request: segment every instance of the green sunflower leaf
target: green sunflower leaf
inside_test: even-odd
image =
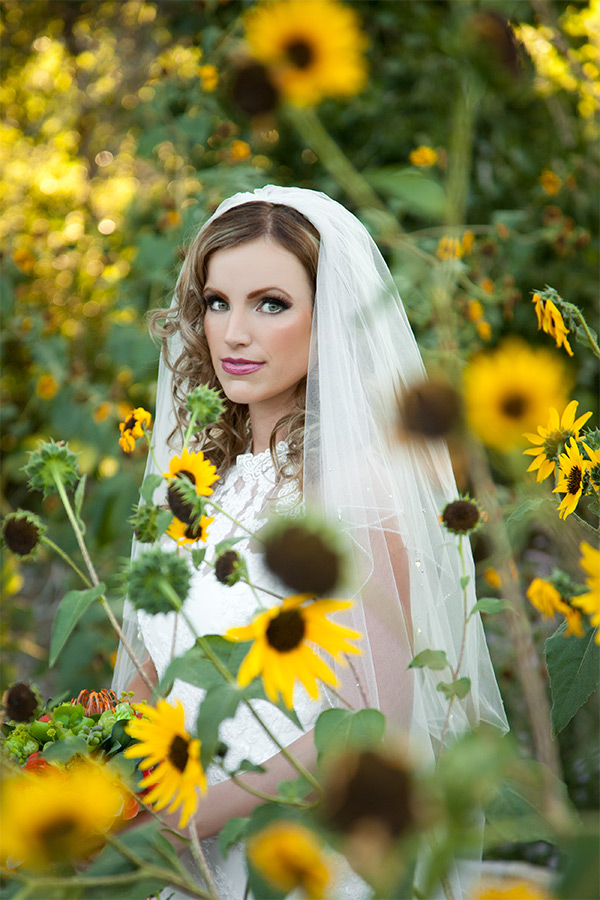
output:
[[[552,703],[551,714],[553,737],[562,731],[600,683],[600,646],[594,642],[594,629],[589,627],[581,638],[572,635],[564,637],[567,625],[565,621],[545,643],[545,658],[550,680]]]
[[[243,539],[242,537],[237,537],[221,540],[215,547],[215,556],[217,557],[230,549]]]
[[[471,685],[470,678],[464,677],[451,682],[439,682],[436,688],[445,695],[447,699],[451,699],[451,697],[455,696],[459,699],[463,699],[469,692]]]
[[[408,667],[409,668],[422,668],[424,667],[435,670],[441,670],[449,666],[445,651],[441,650],[435,650],[427,649],[422,651],[413,658]]]
[[[242,840],[245,835],[249,821],[249,817],[234,817],[229,820],[219,834],[219,849],[223,857],[226,858],[231,847],[235,844]]]
[[[79,620],[96,599],[102,596],[106,589],[105,583],[101,583],[89,589],[79,591],[75,590],[68,592],[61,601],[53,622],[50,644],[49,659],[49,667],[53,666],[66,642]]]
[[[470,611],[469,618],[476,612],[479,611],[488,614],[494,614],[510,608],[510,604],[502,598],[492,597],[483,597],[485,598],[480,598]]]
[[[147,503],[151,503],[153,500],[153,496],[156,489],[160,486],[163,481],[163,476],[156,474],[152,474],[145,477],[141,490],[141,496]]]
[[[340,709],[329,709],[320,714],[315,725],[314,738],[319,760],[326,754],[333,752],[340,753],[353,749],[360,749],[377,746],[383,738],[386,723],[385,716],[377,710],[372,708],[364,708],[356,712]]]
[[[206,548],[200,548],[191,550],[192,562],[195,568],[198,569],[204,560],[206,552]]]

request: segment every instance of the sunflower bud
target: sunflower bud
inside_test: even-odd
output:
[[[481,525],[485,517],[485,515],[477,503],[471,499],[467,495],[449,503],[445,506],[440,517],[441,524],[449,531],[458,535],[464,535],[475,532]]]
[[[275,109],[279,98],[277,89],[272,82],[267,69],[259,63],[249,62],[238,69],[233,78],[231,89],[232,100],[241,112],[248,116],[262,115]]]
[[[46,530],[40,519],[33,513],[23,510],[19,510],[14,513],[10,514],[4,519],[2,531],[3,541],[12,552],[24,558],[29,557],[38,545]]]
[[[277,520],[268,525],[261,535],[264,545],[265,561],[269,569],[288,587],[298,593],[305,593],[319,596],[328,594],[334,589],[341,577],[343,564],[343,555],[339,545],[339,538],[333,530],[319,522],[304,519],[300,521]]]
[[[169,586],[183,603],[189,591],[191,573],[186,561],[175,553],[167,552],[158,547],[144,553],[132,562],[126,577],[128,596],[134,607],[152,614],[171,612],[174,607],[169,595]]]
[[[140,504],[128,522],[132,525],[135,536],[140,543],[154,543],[164,532],[171,521],[171,517],[170,512],[152,504]]]
[[[434,379],[410,385],[403,393],[398,401],[401,434],[408,437],[419,437],[427,439],[445,438],[460,422],[462,411],[460,395],[451,385],[443,381]]]
[[[242,556],[234,550],[228,550],[218,556],[215,565],[215,576],[220,583],[230,586],[234,585],[247,575],[247,571],[245,562]]]
[[[192,415],[198,428],[203,428],[217,422],[224,412],[225,405],[218,391],[210,388],[208,385],[199,385],[187,395],[185,403],[186,408]]]
[[[77,462],[77,457],[64,442],[51,441],[41,443],[38,449],[29,453],[27,463],[22,468],[28,479],[29,487],[33,490],[40,490],[46,497],[56,491],[57,480],[61,482],[66,490],[72,490],[75,486],[80,477]]]
[[[5,691],[2,700],[2,705],[7,717],[13,721],[22,723],[30,721],[36,717],[42,705],[41,698],[36,688],[32,688],[28,683],[19,682],[14,684]]]
[[[380,830],[391,842],[402,836],[414,826],[416,821],[416,807],[414,795],[412,767],[404,759],[371,750],[367,750],[335,761],[326,780],[323,807],[323,816],[326,822],[347,836],[375,823],[380,826]]]

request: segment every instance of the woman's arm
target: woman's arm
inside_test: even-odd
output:
[[[149,702],[153,694],[137,671],[136,674],[127,686],[126,691],[132,691],[134,695],[133,700],[137,703],[145,701]],[[152,659],[149,656],[142,668],[151,684],[154,686],[158,683],[158,675]]]

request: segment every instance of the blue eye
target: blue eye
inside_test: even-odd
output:
[[[205,300],[207,308],[214,311],[222,311],[227,309],[228,305],[226,301],[220,298],[216,297],[210,297]]]
[[[275,298],[264,298],[261,302],[260,306],[262,311],[271,314],[275,314],[289,308],[289,304],[288,304],[282,300]]]

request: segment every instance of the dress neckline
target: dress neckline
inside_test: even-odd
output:
[[[254,454],[250,451],[237,455],[235,466],[244,474],[258,474],[273,468],[273,463],[269,447],[257,454]],[[288,445],[286,441],[279,441],[275,448],[277,455],[281,461],[287,455]]]

